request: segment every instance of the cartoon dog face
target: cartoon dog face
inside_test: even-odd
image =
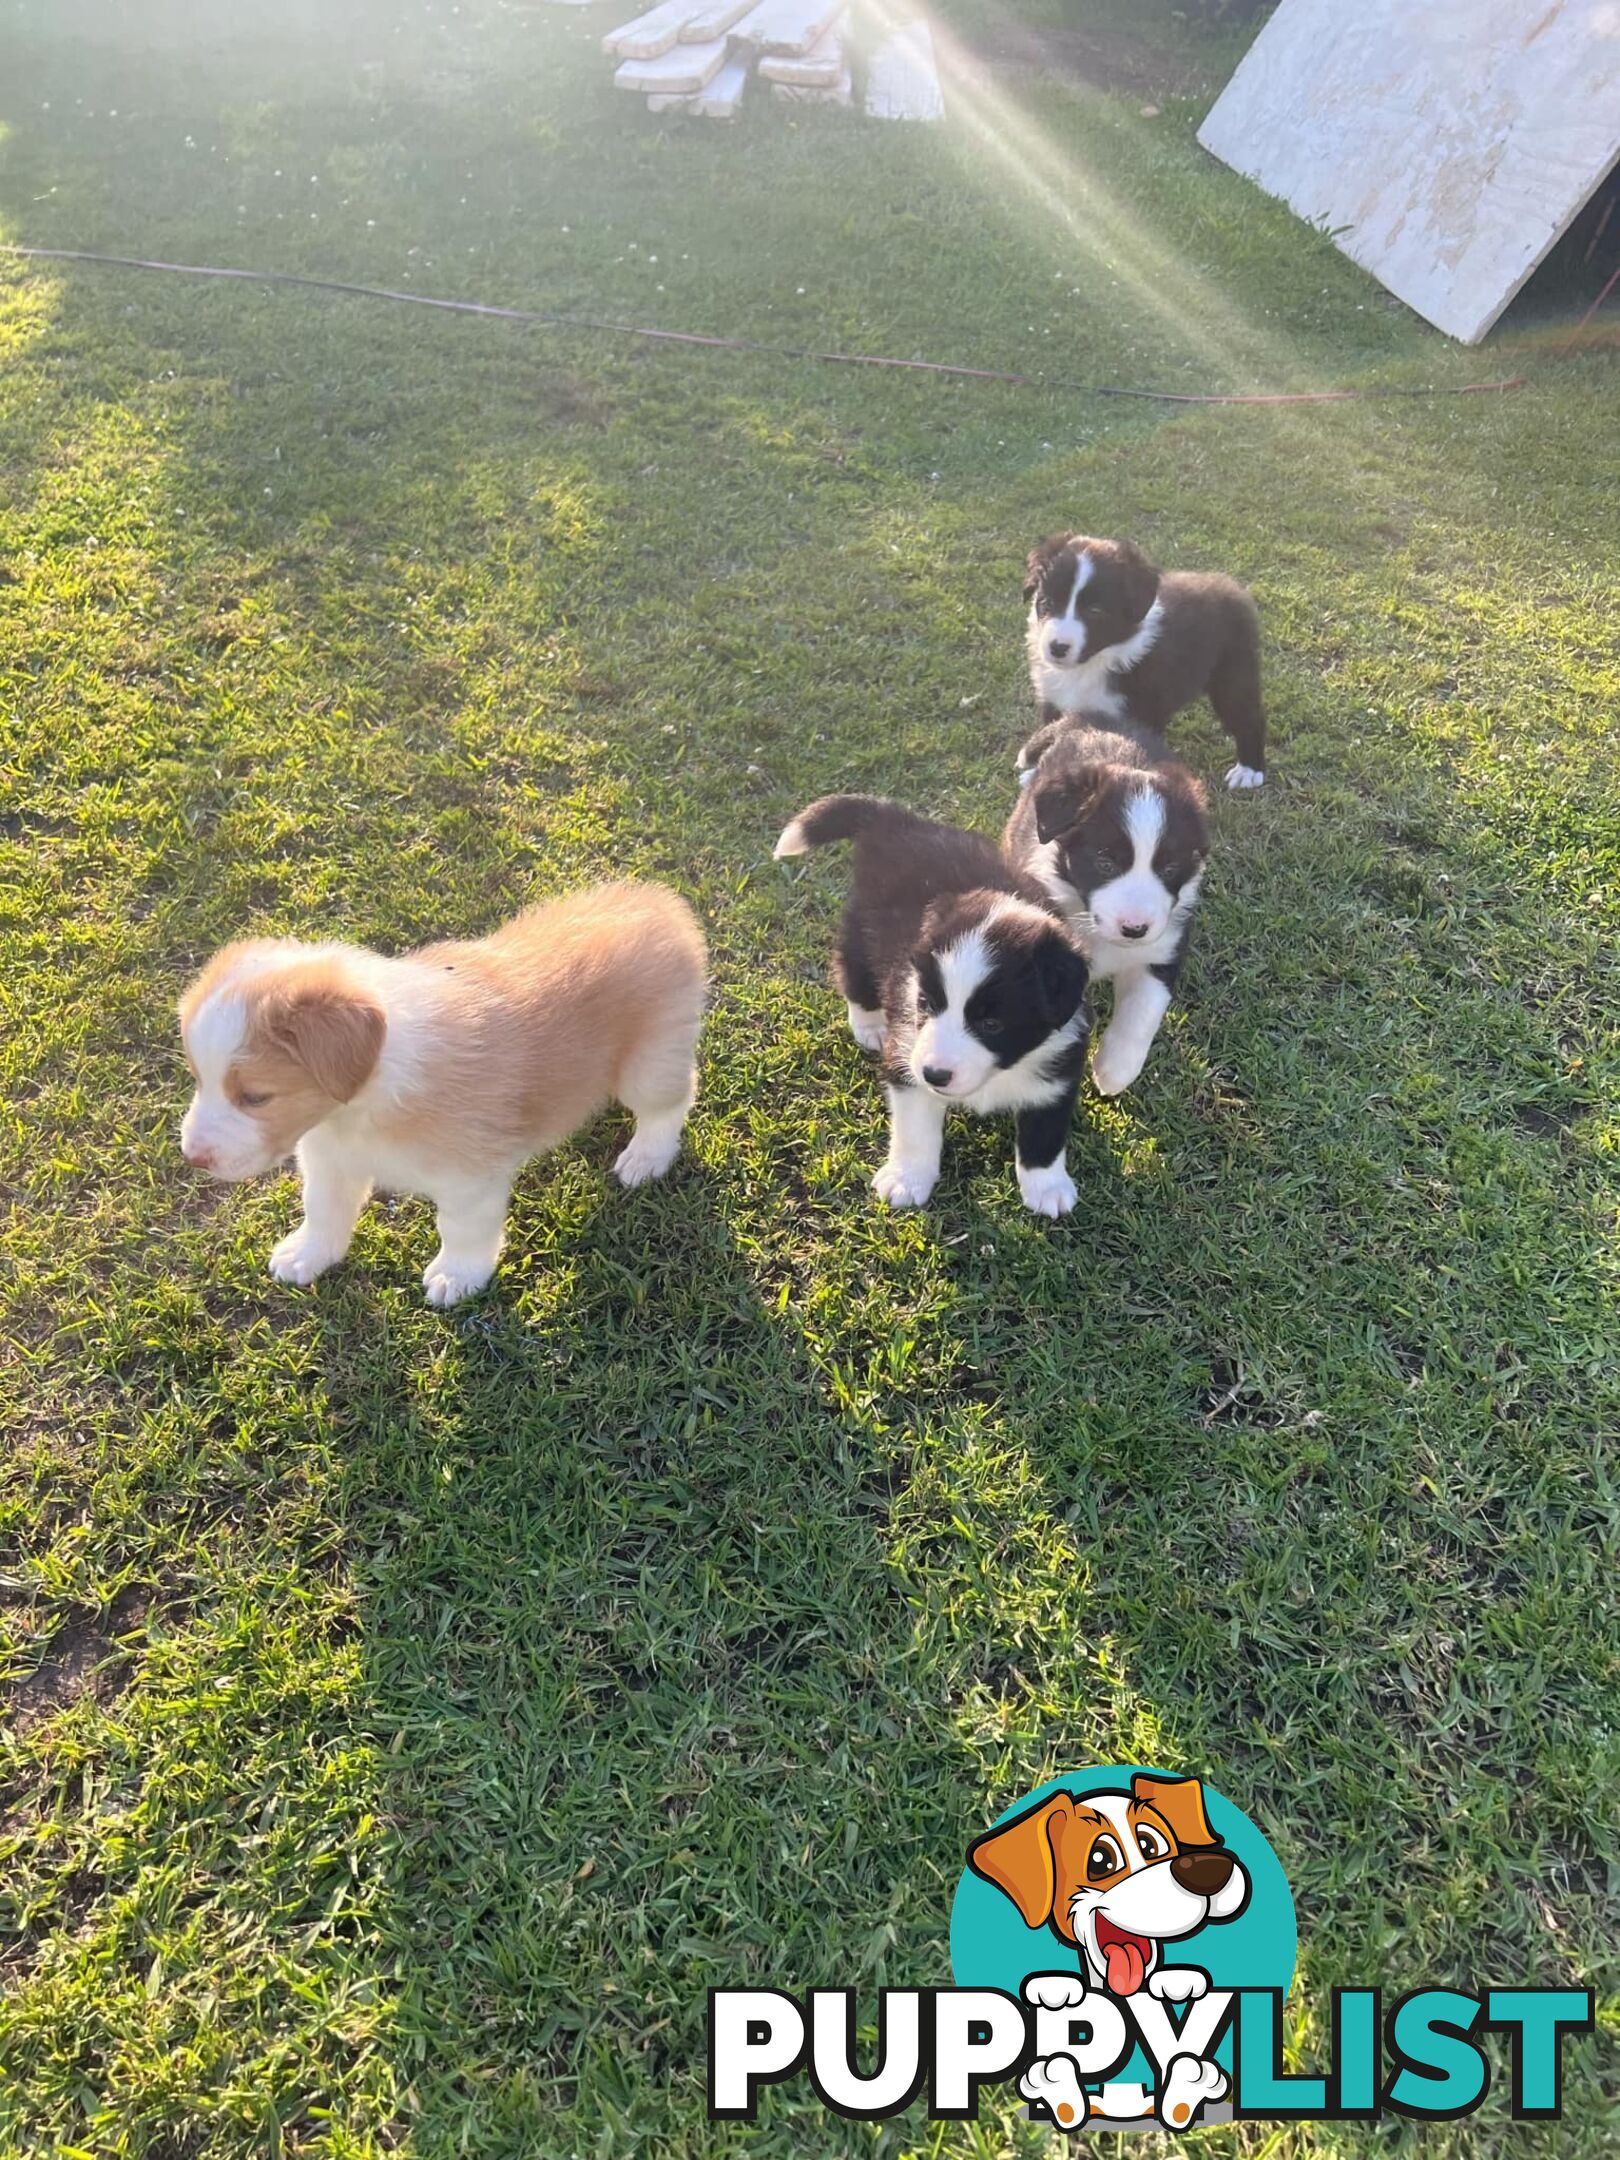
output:
[[[1208,1822],[1200,1782],[1135,1774],[1129,1792],[1059,1793],[977,1840],[967,1853],[970,1867],[1011,1899],[1028,1927],[1048,1925],[1061,1940],[1081,1950],[1090,1983],[1122,1998],[1136,1992],[1161,1961],[1161,1943],[1187,1938],[1207,1923],[1234,1919],[1247,1903],[1250,1883],[1241,1865],[1221,1844]]]

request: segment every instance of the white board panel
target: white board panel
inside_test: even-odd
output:
[[[1198,132],[1205,148],[1332,235],[1343,250],[1428,321],[1466,343],[1481,338],[1620,157],[1620,0],[1282,0]]]
[[[943,120],[945,110],[934,58],[931,34],[927,22],[919,18],[896,29],[872,56],[867,75],[865,110],[869,116],[930,122]]]

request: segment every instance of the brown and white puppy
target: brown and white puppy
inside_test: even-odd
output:
[[[526,912],[481,940],[439,943],[395,959],[359,947],[281,939],[237,942],[216,955],[180,1000],[182,1040],[197,1086],[180,1131],[185,1159],[221,1179],[242,1180],[271,1169],[295,1149],[303,1182],[304,1219],[271,1253],[271,1274],[304,1285],[345,1256],[372,1189],[427,1195],[436,1204],[441,1247],[422,1277],[430,1303],[446,1306],[484,1286],[499,1260],[512,1181],[527,1159],[558,1144],[612,1098],[635,1115],[634,1133],[613,1167],[627,1187],[663,1174],[673,1162],[696,1090],[695,1057],[707,982],[702,928],[683,900],[657,885],[605,885]]]
[[[872,1179],[876,1193],[896,1209],[925,1205],[939,1177],[945,1118],[952,1104],[982,1116],[1007,1112],[1015,1117],[1018,1184],[1026,1207],[1053,1219],[1071,1211],[1077,1196],[1064,1157],[1087,1041],[1086,962],[1038,883],[1014,871],[988,837],[930,820],[884,798],[840,794],[813,802],[785,827],[775,847],[779,860],[839,841],[854,841],[854,867],[834,968],[856,1041],[881,1057],[890,1110],[889,1158]]]
[[[1098,725],[1129,724],[1162,732],[1177,713],[1206,693],[1239,753],[1225,780],[1234,790],[1260,787],[1265,777],[1266,737],[1260,683],[1259,622],[1253,599],[1241,584],[1219,573],[1163,572],[1132,542],[1062,533],[1043,541],[1028,556],[1024,594],[1029,607],[1027,635],[1030,674],[1045,724],[1075,717]]]
[[[1114,1011],[1093,1059],[1093,1082],[1104,1095],[1118,1094],[1137,1078],[1170,1003],[1184,962],[1187,932],[1210,846],[1203,790],[1157,735],[1135,728],[1091,728],[1072,723],[1054,730],[1005,829],[1003,847],[1014,868],[1039,880],[1060,906],[1082,945],[1093,980],[1114,980]]]

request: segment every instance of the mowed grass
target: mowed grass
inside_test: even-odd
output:
[[[1200,98],[1167,88],[1159,118],[1077,84],[971,75],[943,132],[759,105],[732,129],[654,121],[613,90],[595,45],[612,14],[489,5],[134,11],[27,0],[0,27],[0,220],[9,239],[265,267],[749,337],[1176,388],[1531,379],[1509,395],[1192,410],[541,331],[307,293],[0,261],[0,999],[5,1007],[5,1458],[0,1470],[0,2147],[101,2156],[1009,2155],[1043,2143],[999,2095],[979,2126],[841,2124],[796,2080],[747,2128],[704,2122],[703,2015],[709,1985],[861,1986],[938,1983],[965,1842],[1035,1782],[1101,1760],[1201,1771],[1275,1842],[1301,1909],[1296,2061],[1320,2064],[1334,1984],[1592,1985],[1605,2030],[1571,2051],[1565,2122],[1513,2127],[1501,2093],[1425,2151],[1599,2155],[1616,2149],[1617,1163],[1616,380],[1610,351],[1561,356],[1530,302],[1483,353],[1453,351],[1192,143]],[[1027,717],[1018,584],[1029,540],[1072,520],[1250,578],[1265,612],[1276,760],[1263,796],[1224,797],[1186,999],[1129,1097],[1083,1103],[1072,1144],[1082,1206],[1058,1227],[1020,1209],[1006,1127],[955,1128],[930,1212],[890,1216],[866,1189],[884,1143],[879,1095],[825,979],[842,865],[773,866],[775,831],[811,795],[860,786],[995,828]],[[419,1202],[375,1207],[347,1266],[305,1294],[267,1279],[294,1188],[210,1189],[179,1162],[175,994],[213,945],[247,931],[410,941],[481,929],[529,898],[626,871],[671,880],[710,925],[716,992],[690,1149],[667,1184],[626,1196],[607,1175],[623,1122],[610,1117],[524,1177],[496,1286],[448,1317],[421,1301],[431,1224]],[[1207,2134],[1209,2153],[1369,2152],[1399,2132],[1259,2125]],[[1154,12],[1192,76],[1233,54]],[[1225,744],[1194,715],[1177,738],[1212,780]]]

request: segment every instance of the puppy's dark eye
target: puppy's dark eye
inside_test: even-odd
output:
[[[1087,1855],[1086,1872],[1088,1879],[1095,1881],[1118,1872],[1124,1865],[1123,1854],[1112,1836],[1100,1835],[1094,1841]]]
[[[1144,1858],[1150,1862],[1156,1861],[1166,1856],[1169,1851],[1168,1843],[1156,1830],[1146,1825],[1138,1825],[1136,1829],[1136,1842]]]
[[[247,1109],[255,1109],[265,1106],[271,1099],[269,1092],[259,1091],[239,1090],[237,1097],[238,1106]]]
[[[994,1040],[1004,1033],[1004,1023],[1002,1019],[993,1015],[987,1015],[974,1020],[974,1030],[982,1040]]]
[[[1098,853],[1095,858],[1096,867],[1103,875],[1111,877],[1120,874],[1124,866],[1120,858],[1112,853],[1104,851]]]

